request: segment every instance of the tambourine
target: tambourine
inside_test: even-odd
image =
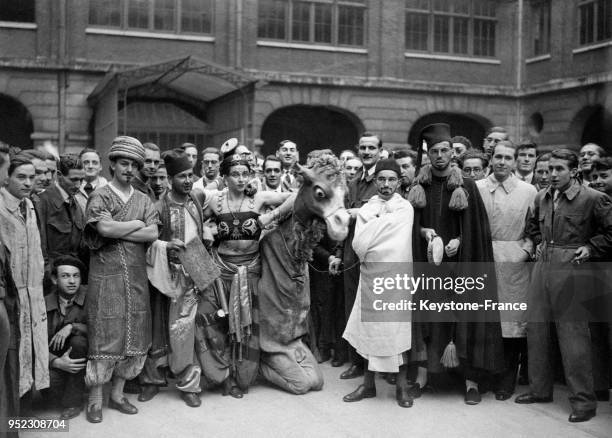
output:
[[[443,259],[444,253],[444,245],[440,236],[434,235],[429,241],[427,249],[427,254],[428,262],[434,264],[439,267]]]

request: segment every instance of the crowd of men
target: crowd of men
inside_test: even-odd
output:
[[[463,385],[466,404],[478,404],[484,391],[494,390],[496,400],[505,401],[514,395],[516,384],[529,384],[529,391],[516,397],[516,403],[546,403],[552,401],[554,378],[564,379],[570,394],[571,422],[586,421],[595,416],[597,400],[608,399],[612,366],[612,336],[609,299],[599,302],[600,317],[566,317],[576,291],[605,289],[605,264],[612,254],[612,160],[598,144],[585,144],[577,154],[567,148],[543,152],[532,142],[514,143],[504,128],[493,127],[479,146],[462,136],[451,137],[451,127],[437,123],[422,131],[423,147],[386,150],[379,136],[364,133],[355,149],[338,154],[348,186],[345,206],[354,218],[344,243],[323,239],[314,250],[309,269],[312,325],[308,342],[319,362],[330,361],[333,367],[351,365],[340,376],[341,380],[364,376],[364,383],[343,399],[351,403],[376,395],[374,371],[384,372],[388,382],[398,382],[397,403],[404,408],[436,385],[434,376],[454,368]],[[0,418],[31,415],[36,395],[60,407],[63,420],[80,415],[88,391],[87,419],[100,423],[104,383],[113,382],[108,406],[129,415],[138,411],[123,394],[134,389],[142,402],[151,399],[171,375],[187,406],[200,406],[201,368],[195,361],[194,338],[170,333],[176,354],[166,363],[156,362],[156,331],[173,331],[191,302],[184,294],[163,328],[151,326],[149,313],[157,301],[143,292],[160,274],[147,272],[147,266],[158,266],[146,249],[169,251],[164,264],[178,263],[171,254],[185,244],[174,239],[174,220],[166,200],[183,205],[191,198],[196,226],[187,233],[204,241],[208,235],[201,213],[206,203],[206,191],[224,191],[224,178],[218,174],[223,155],[214,147],[199,148],[189,143],[164,154],[154,143],[142,143],[129,137],[118,137],[110,148],[111,182],[102,176],[102,157],[95,149],[85,148],[78,154],[55,155],[43,149],[22,150],[1,143],[0,147]],[[386,330],[383,335],[398,342],[393,366],[380,358],[378,346],[364,340],[365,333],[353,314],[360,284],[362,250],[352,240],[383,216],[385,226],[398,231],[379,238],[386,247],[386,262],[424,262],[426,275],[440,275],[445,261],[460,266],[452,275],[462,276],[470,263],[491,263],[496,284],[487,290],[492,300],[529,303],[529,311],[500,312],[492,321],[485,315],[458,322],[428,320],[427,314],[413,320],[410,330]],[[254,149],[239,145],[234,152],[251,163],[250,190],[281,192],[299,191],[300,181],[295,165],[299,160],[298,144],[287,139],[279,144],[275,155],[261,156],[261,142]],[[448,348],[452,343],[459,360],[448,362]],[[117,321],[116,312],[129,316]],[[561,356],[562,368],[553,360]]]

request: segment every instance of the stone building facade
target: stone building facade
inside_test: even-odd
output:
[[[257,137],[265,141],[264,152],[271,152],[281,138],[295,139],[303,152],[329,146],[337,151],[354,145],[359,134],[365,130],[379,133],[389,147],[418,142],[417,133],[427,123],[443,121],[451,123],[454,132],[480,144],[489,126],[505,126],[515,140],[531,138],[545,149],[561,146],[576,147],[593,140],[612,152],[612,0],[221,0],[6,0],[0,7],[0,140],[26,148],[51,140],[64,152],[90,145],[104,152],[113,136],[126,133],[157,143],[165,150],[190,140],[201,147],[220,144],[227,137],[236,136],[248,144]]]

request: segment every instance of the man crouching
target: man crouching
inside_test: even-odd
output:
[[[83,264],[77,259],[71,256],[60,256],[54,260],[51,273],[52,287],[51,292],[45,296],[48,330],[49,350],[50,386],[47,397],[59,402],[63,408],[60,419],[70,419],[78,416],[82,409],[85,384],[84,378],[88,347],[87,332],[87,313],[85,308],[86,290],[81,285],[81,274],[84,270]]]

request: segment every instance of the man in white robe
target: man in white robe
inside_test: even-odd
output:
[[[401,170],[393,158],[377,162],[375,178],[378,193],[356,212],[356,226],[353,247],[360,260],[360,278],[356,299],[343,336],[368,363],[364,376],[364,383],[353,392],[344,397],[343,401],[352,402],[375,396],[374,372],[398,373],[396,391],[397,402],[402,407],[412,407],[413,401],[407,386],[407,352],[411,347],[411,326],[410,309],[407,304],[411,297],[410,289],[402,289],[403,282],[383,292],[380,279],[388,280],[412,275],[412,230],[414,213],[411,204],[396,192],[400,182]],[[405,308],[399,311],[388,311],[384,304],[405,303]]]

